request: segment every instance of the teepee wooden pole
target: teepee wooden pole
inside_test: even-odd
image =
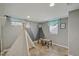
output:
[[[29,48],[36,47],[34,43],[28,33],[27,34],[29,44]],[[25,28],[26,33],[27,32],[27,28]]]
[[[25,31],[25,24],[23,22],[23,30],[26,42],[26,44],[27,48],[26,48],[28,56],[30,55],[29,48],[29,47],[28,43],[29,45],[28,40],[27,33]]]

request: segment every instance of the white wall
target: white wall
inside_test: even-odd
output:
[[[1,16],[0,18],[0,52],[1,50]]]
[[[60,29],[60,24],[59,27],[59,31],[57,35],[54,35],[49,32],[49,28],[47,23],[43,24],[43,30],[47,39],[53,40],[53,43],[66,47],[68,47],[68,18],[63,18],[62,20],[61,18],[61,23],[65,23],[66,24],[66,28],[64,29]]]
[[[3,4],[0,4],[0,51],[1,49],[1,41],[2,37],[1,39],[2,35],[1,36],[2,33],[2,23],[4,19],[2,15],[3,15],[4,9]]]
[[[4,11],[4,4],[0,4],[0,16],[3,15]]]
[[[74,55],[79,55],[79,10],[74,10],[76,11],[73,11],[69,13],[68,26],[68,33],[69,45],[69,54]]]

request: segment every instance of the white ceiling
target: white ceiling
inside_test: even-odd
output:
[[[79,9],[79,3],[68,3],[68,10],[70,11],[74,10]]]
[[[54,7],[49,7],[49,3],[29,3],[23,4],[25,3],[21,4],[23,3],[19,4],[14,4],[16,3],[12,4],[4,4],[3,3],[4,7],[5,12],[3,13],[11,16],[22,18],[25,19],[27,19],[27,16],[31,16],[31,18],[27,20],[29,20],[41,22],[42,21],[46,21],[50,19],[52,19],[58,17],[63,18],[64,17],[68,17],[68,9],[70,11],[76,9],[78,9],[79,8],[79,4],[73,4],[69,3],[71,4],[63,3],[56,3]]]

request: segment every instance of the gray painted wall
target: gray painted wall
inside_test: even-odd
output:
[[[69,23],[68,27],[68,32],[69,30],[68,34],[69,44],[69,53],[72,55],[79,55],[79,10],[76,10],[69,13],[68,25]]]
[[[65,23],[66,24],[66,28],[64,29],[60,29],[60,23],[59,26],[58,34],[56,35],[54,35],[49,32],[49,28],[47,23],[44,23],[42,29],[43,27],[43,30],[47,39],[52,40],[53,40],[53,43],[66,47],[68,47],[68,18],[63,18],[62,20],[61,18],[61,23]]]

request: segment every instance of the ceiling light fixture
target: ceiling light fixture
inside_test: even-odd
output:
[[[27,16],[27,18],[30,18],[30,16]]]
[[[50,3],[49,7],[50,6],[51,7],[55,5],[54,3]]]

